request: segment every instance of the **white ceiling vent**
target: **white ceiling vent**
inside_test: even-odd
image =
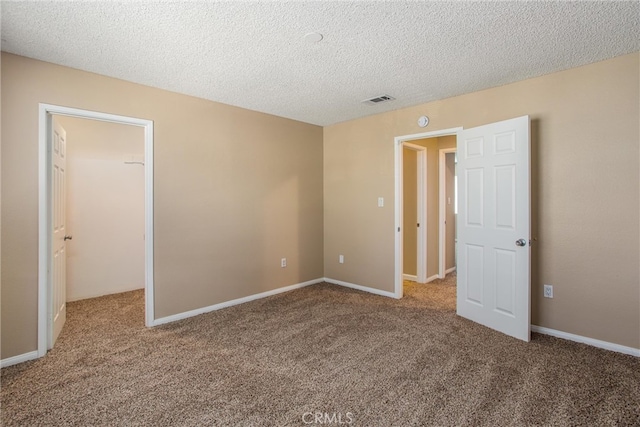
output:
[[[382,95],[380,96],[379,96],[362,101],[364,103],[370,105],[374,105],[389,101],[395,100],[395,98],[391,96],[387,95]]]

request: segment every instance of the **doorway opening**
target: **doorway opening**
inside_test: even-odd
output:
[[[146,326],[153,326],[154,318],[153,296],[154,292],[153,265],[153,121],[47,104],[39,104],[39,253],[38,280],[39,284],[38,295],[38,357],[44,356],[48,349],[52,348],[55,340],[55,328],[54,317],[57,313],[54,304],[59,310],[67,301],[62,301],[55,287],[64,285],[66,290],[66,271],[60,272],[55,260],[54,247],[73,238],[64,231],[64,235],[54,237],[60,220],[60,215],[64,216],[64,204],[58,203],[65,198],[64,182],[65,178],[60,173],[60,161],[66,161],[66,149],[60,152],[60,127],[54,128],[54,117],[63,116],[133,126],[142,127],[144,136],[144,152],[130,158],[131,162],[144,163],[144,260],[145,320]],[[62,245],[62,252],[66,251]]]
[[[403,297],[402,265],[403,257],[402,245],[403,211],[402,197],[403,161],[400,148],[404,142],[444,135],[455,135],[455,146],[459,152],[456,174],[460,179],[458,187],[459,214],[456,221],[456,237],[459,248],[456,259],[456,311],[458,315],[524,341],[530,341],[531,232],[530,213],[530,120],[527,115],[466,129],[452,129],[395,138],[396,186],[395,289],[394,297]]]
[[[463,128],[454,128],[398,137],[394,138],[395,150],[395,229],[395,277],[394,296],[401,299],[403,295],[404,267],[404,231],[406,227],[410,230],[415,224],[405,224],[404,217],[404,146],[420,146],[425,149],[425,177],[423,181],[425,185],[425,199],[423,204],[425,215],[423,221],[424,226],[421,234],[424,236],[424,247],[423,258],[425,266],[423,279],[418,283],[425,283],[440,277],[438,269],[441,263],[439,259],[440,253],[439,229],[437,223],[432,220],[439,221],[438,216],[439,209],[438,204],[438,189],[437,185],[438,177],[439,149],[436,143],[421,141],[443,137],[453,137],[453,147],[455,147],[455,140],[457,132]],[[431,192],[426,187],[432,175],[431,186],[435,185]],[[428,232],[430,223],[436,227],[432,234]],[[430,193],[435,198],[435,202],[429,203]],[[428,150],[434,150],[434,155],[429,157]],[[435,162],[431,170],[429,167],[430,162]],[[431,264],[428,258],[431,254]],[[426,144],[430,144],[428,149]]]

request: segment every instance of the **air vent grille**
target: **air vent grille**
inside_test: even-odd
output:
[[[391,96],[387,95],[382,95],[380,96],[379,96],[362,101],[364,103],[370,105],[374,105],[390,101],[395,100],[395,98]]]

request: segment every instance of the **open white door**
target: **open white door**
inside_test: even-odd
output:
[[[530,134],[529,116],[513,119],[461,131],[458,135],[458,198],[459,208],[457,222],[458,241],[457,314],[478,323],[525,341],[530,341]]]
[[[66,240],[71,237],[66,235],[67,230],[66,225],[66,132],[52,115],[51,149],[52,153],[52,207],[53,211],[52,220],[52,278],[51,301],[52,305],[51,320],[52,324],[50,329],[51,335],[48,348],[52,348],[64,325],[66,318]]]

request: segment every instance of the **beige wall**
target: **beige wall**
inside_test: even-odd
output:
[[[417,211],[418,207],[417,200],[417,151],[405,147],[403,150],[403,222],[404,226],[403,233],[403,274],[417,276],[417,220]]]
[[[445,267],[447,270],[456,266],[456,225],[455,202],[455,171],[456,167],[455,160],[455,153],[447,153],[445,156],[445,177],[446,181],[445,188],[445,214],[446,218],[445,233]]]
[[[323,278],[323,129],[319,127],[33,60],[2,52],[2,148],[2,272],[1,283],[2,359],[36,350],[38,236],[38,103],[42,102],[153,120],[155,144],[154,161],[155,211],[155,315],[159,318],[317,278]],[[280,268],[281,257],[288,257],[288,268]]]
[[[635,53],[605,61],[504,86],[338,124],[324,128],[325,276],[390,292],[394,289],[394,203],[386,203],[384,209],[376,208],[375,197],[394,198],[394,137],[422,132],[415,122],[424,113],[432,119],[428,131],[462,126],[466,128],[529,114],[532,121],[532,201],[533,235],[539,239],[533,251],[532,268],[532,324],[633,347],[640,348],[639,205],[639,147],[640,143],[639,54]],[[543,283],[554,284],[554,299],[542,299]],[[341,251],[352,254],[348,263],[338,266],[337,255]]]
[[[56,120],[65,128],[67,137],[67,207],[66,211],[67,233],[74,238],[66,244],[67,260],[66,301],[71,301],[144,288],[145,278],[144,263],[145,259],[144,242],[145,224],[144,211],[145,205],[144,166],[139,164],[125,164],[126,159],[144,161],[144,129],[140,127],[85,119],[57,116]]]

